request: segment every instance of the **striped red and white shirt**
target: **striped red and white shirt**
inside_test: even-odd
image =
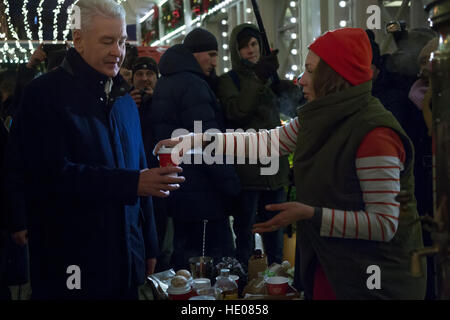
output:
[[[348,211],[331,208],[322,208],[322,220],[320,234],[326,237],[372,240],[375,241],[390,241],[394,236],[398,227],[400,204],[394,199],[400,191],[400,173],[403,169],[406,156],[403,145],[398,135],[391,128],[379,127],[368,133],[358,148],[355,161],[356,167],[366,209],[362,211]],[[296,149],[297,134],[300,128],[297,117],[286,124],[271,130],[264,130],[257,133],[245,133],[246,149],[254,149],[260,140],[264,142],[273,137],[278,138],[279,144],[275,149],[282,156],[292,153]],[[225,141],[237,140],[243,138],[242,134],[232,133],[227,133]],[[225,147],[226,153],[229,153],[230,148]]]

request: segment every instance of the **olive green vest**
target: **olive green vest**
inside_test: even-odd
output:
[[[413,148],[409,139],[392,114],[386,110],[378,100],[370,95],[372,82],[368,82],[318,99],[304,106],[299,112],[300,128],[294,160],[294,170],[298,201],[316,207],[356,211],[365,209],[362,194],[356,171],[355,162],[357,151],[363,139],[369,132],[378,127],[387,127],[396,131],[403,143],[406,153],[405,170],[401,172],[401,190],[409,191],[412,200],[406,205],[407,209],[400,212],[399,227],[393,239],[388,242],[335,238],[320,236],[320,228],[310,220],[299,222],[297,231],[298,247],[300,251],[300,273],[306,296],[311,297],[314,273],[317,259],[322,267],[338,299],[423,299],[425,295],[426,278],[413,278],[410,274],[411,251],[422,248],[423,244],[420,223],[413,223],[418,217],[414,195],[413,156]],[[370,265],[379,266],[381,273],[381,289],[370,290],[366,283],[372,274],[367,271]]]

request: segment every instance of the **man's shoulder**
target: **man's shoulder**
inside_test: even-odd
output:
[[[205,92],[209,90],[209,86],[205,79],[195,73],[187,71],[184,71],[164,77],[158,80],[157,89],[158,91],[158,87],[163,87],[166,93],[170,94],[172,96],[179,94],[183,95],[187,93],[197,92],[199,94],[203,91]]]
[[[70,75],[61,68],[58,68],[54,70],[46,73],[32,80],[28,86],[28,90],[55,89],[55,86],[65,83],[70,79]]]
[[[134,113],[138,114],[138,110],[136,105],[133,99],[129,93],[127,93],[117,98],[115,103],[117,107],[118,106],[120,111],[124,112],[126,114]]]
[[[197,82],[202,82],[204,81],[200,75],[196,73],[189,70],[184,70],[176,73],[175,73],[162,77],[162,79],[173,80],[179,81],[181,79]]]

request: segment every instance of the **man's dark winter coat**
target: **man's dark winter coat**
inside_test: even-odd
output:
[[[142,140],[138,113],[135,103],[121,86],[123,80],[119,74],[113,79],[114,83],[109,100],[105,93],[105,83],[108,77],[96,71],[87,64],[75,50],[71,49],[61,67],[36,79],[26,88],[18,117],[14,120],[8,154],[8,177],[6,181],[14,217],[17,225],[24,224],[28,225],[33,298],[42,299],[80,298],[84,299],[123,298],[135,298],[135,288],[145,280],[145,259],[157,256],[157,242],[151,198],[139,198],[137,194],[139,171],[147,167]],[[76,282],[76,267],[80,270],[81,288],[70,289]]]

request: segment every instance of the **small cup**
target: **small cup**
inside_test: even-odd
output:
[[[276,277],[271,277],[266,280],[266,284],[268,291],[269,295],[285,295],[287,291],[288,287],[288,278],[275,276]]]
[[[173,148],[164,147],[164,146],[159,150],[158,155],[158,157],[160,165],[160,167],[177,166],[173,161],[172,158],[172,154]]]

